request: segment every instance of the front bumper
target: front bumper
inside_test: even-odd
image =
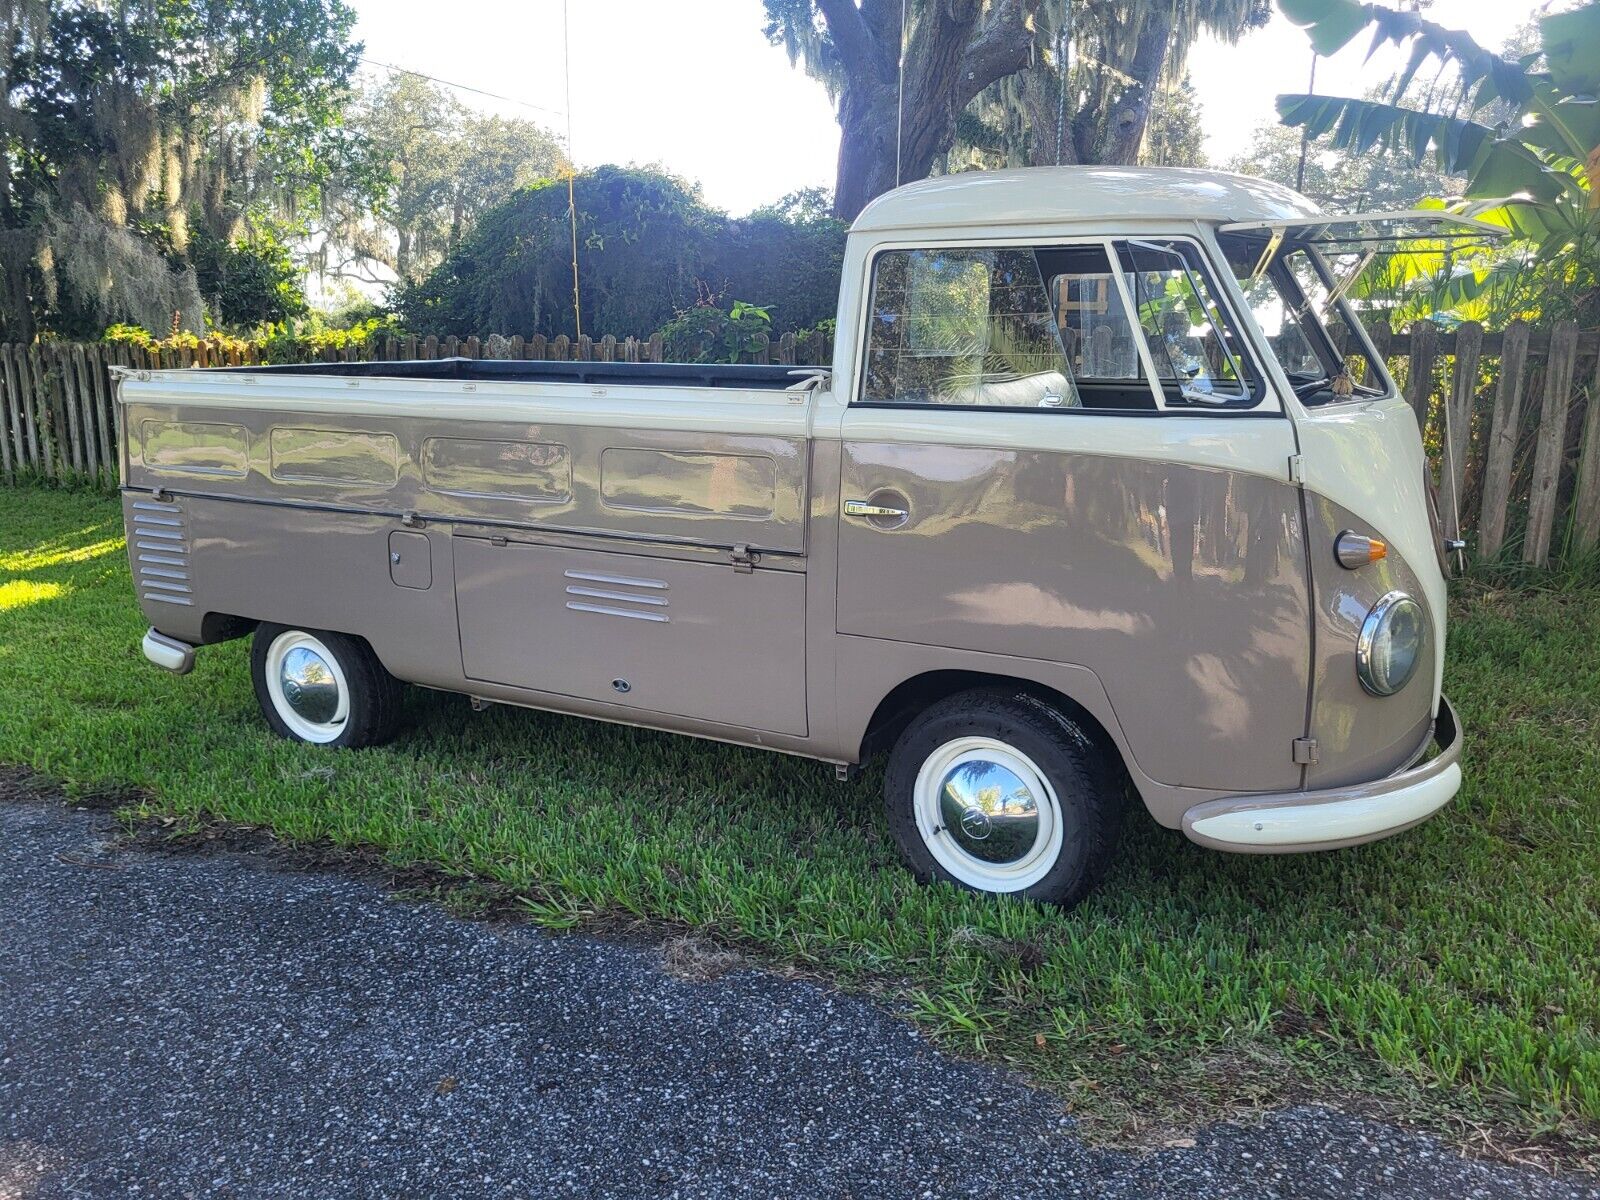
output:
[[[1449,702],[1441,695],[1432,738],[1439,751],[1434,757],[1377,781],[1318,791],[1228,797],[1196,805],[1183,814],[1182,829],[1190,839],[1209,848],[1248,853],[1280,853],[1341,848],[1376,840],[1410,828],[1429,817],[1455,795],[1461,783],[1460,759],[1463,737],[1459,722]]]

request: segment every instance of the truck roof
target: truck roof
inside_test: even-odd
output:
[[[957,173],[908,184],[872,200],[853,223],[852,231],[919,229],[940,226],[995,226],[1102,220],[1109,218],[1166,218],[1224,223],[1284,220],[1317,216],[1320,210],[1309,200],[1286,187],[1259,178],[1201,169],[1110,166],[1065,166]]]

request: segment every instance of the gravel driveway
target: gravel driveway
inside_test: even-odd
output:
[[[1216,1126],[1201,1132],[1194,1147],[1138,1155],[1084,1148],[1057,1101],[1005,1072],[950,1059],[871,1003],[750,970],[696,984],[666,974],[658,950],[455,919],[437,907],[402,904],[364,880],[289,871],[262,857],[233,853],[180,856],[112,848],[108,818],[43,800],[0,806],[0,1197],[362,1196],[1001,1197],[1600,1197],[1594,1182],[1465,1160],[1435,1142],[1315,1107],[1283,1111],[1257,1127]]]

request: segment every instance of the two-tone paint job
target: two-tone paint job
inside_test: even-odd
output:
[[[905,187],[868,207],[849,236],[831,381],[792,380],[778,368],[743,387],[659,386],[618,375],[604,382],[165,371],[124,378],[124,504],[140,601],[166,658],[268,621],[358,634],[400,680],[482,698],[661,728],[852,764],[910,707],[974,680],[1016,680],[1069,706],[1114,746],[1152,816],[1210,846],[1263,851],[1348,844],[1406,827],[1447,800],[1458,780],[1459,731],[1421,768],[1440,713],[1445,588],[1427,518],[1421,441],[1409,409],[1393,395],[1314,410],[1299,403],[1224,269],[1216,272],[1230,315],[1247,337],[1267,394],[1250,412],[1202,412],[1157,401],[1146,415],[1076,409],[985,411],[859,405],[860,359],[874,256],[901,247],[1083,244],[1154,233],[1191,240],[1219,264],[1218,224],[1313,215],[1303,199],[1265,182],[1203,173],[1099,168],[964,176]],[[1424,601],[1432,628],[1427,666],[1397,697],[1363,694],[1352,671],[1354,639],[1375,598],[1398,586]],[[1331,544],[1345,528],[1386,539],[1391,557],[1359,572],[1337,566]]]

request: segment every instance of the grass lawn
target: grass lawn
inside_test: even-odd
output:
[[[1543,1141],[1585,1158],[1600,1148],[1600,592],[1460,589],[1446,683],[1469,731],[1465,789],[1454,804],[1422,828],[1373,847],[1311,857],[1237,857],[1205,851],[1137,815],[1104,890],[1072,914],[915,885],[899,866],[879,815],[877,771],[844,786],[816,763],[506,707],[475,715],[463,698],[415,693],[409,731],[387,749],[332,753],[271,738],[255,708],[244,641],[204,650],[192,675],[175,679],[145,664],[115,502],[101,495],[0,487],[0,762],[28,766],[83,792],[138,788],[156,814],[266,826],[288,839],[373,848],[395,864],[427,864],[526,898],[533,918],[558,927],[629,919],[700,935],[883,996],[957,1050],[1015,1064],[1061,1092],[1065,1105],[1105,1131],[1144,1136],[1226,1109],[1310,1096],[1411,1116],[1466,1140],[1475,1125],[1504,1146]]]

